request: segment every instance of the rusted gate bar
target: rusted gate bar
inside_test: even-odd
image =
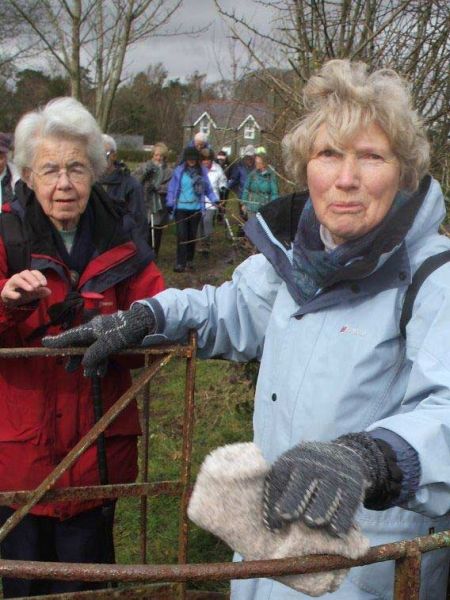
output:
[[[186,370],[185,401],[184,409],[183,430],[182,465],[181,479],[182,489],[180,504],[179,517],[180,521],[179,530],[178,557],[178,561],[181,565],[187,563],[188,532],[189,526],[187,511],[190,490],[189,489],[191,469],[192,445],[194,418],[194,401],[196,362],[197,340],[197,336],[191,331],[189,338],[189,345],[192,349],[192,356],[186,360]],[[180,586],[180,599],[184,600],[186,593],[185,583]]]
[[[141,458],[140,462],[142,471],[140,475],[141,483],[148,483],[149,436],[150,391],[150,380],[145,387],[142,399],[142,424],[141,453],[140,451]],[[147,564],[147,527],[148,499],[147,494],[143,494],[140,499],[140,546],[141,564]],[[149,356],[145,357],[145,365],[148,369]]]
[[[107,588],[99,590],[43,595],[39,595],[39,600],[94,600],[115,599],[138,600],[151,598],[153,600],[173,600],[174,586],[170,584],[168,585],[153,584],[145,586],[129,586],[112,589]],[[28,600],[28,597],[21,597],[14,600]]]
[[[158,583],[196,581],[221,581],[233,579],[244,579],[258,577],[274,577],[342,569],[390,560],[397,560],[416,550],[423,553],[449,546],[450,530],[428,536],[372,547],[364,556],[357,560],[331,555],[324,555],[297,557],[236,563],[215,563],[163,565],[119,565],[37,562],[0,560],[0,577],[11,576],[27,578],[49,578],[65,580],[104,581],[112,580],[116,581]]]
[[[154,584],[146,586],[125,586],[115,590],[105,589],[92,591],[76,592],[48,595],[39,596],[39,600],[92,600],[115,599],[119,598],[129,600],[139,600],[143,598],[154,600],[174,600],[174,585],[166,585]],[[190,590],[186,593],[188,600],[225,600],[229,595],[219,592]],[[24,597],[22,598],[17,598],[14,600],[29,600]]]
[[[0,358],[10,358],[60,356],[67,356],[80,355],[84,354],[86,348],[82,347],[75,347],[60,349],[55,349],[39,347],[31,347],[25,348],[0,348]],[[142,355],[152,355],[157,356],[169,354],[173,356],[186,358],[191,356],[192,351],[189,346],[168,344],[166,345],[147,347],[136,347],[117,352],[114,354],[121,355],[137,354]]]
[[[179,481],[159,481],[142,484],[138,483],[128,484],[111,484],[103,486],[75,487],[50,490],[41,498],[41,502],[48,502],[72,500],[76,498],[80,500],[144,496],[157,496],[161,495],[176,496],[180,496],[182,491],[181,484]],[[34,491],[13,491],[0,493],[0,506],[21,505],[27,504]]]
[[[408,551],[405,557],[396,560],[394,588],[394,596],[395,600],[419,600],[420,592],[420,578],[421,560],[422,556],[420,550],[416,547],[412,546]]]
[[[70,467],[79,457],[97,438],[99,434],[103,432],[135,397],[141,388],[166,364],[171,360],[172,354],[168,354],[154,362],[150,368],[146,370],[137,378],[128,391],[124,393],[93,427],[74,447],[57,466],[32,493],[27,503],[12,514],[0,529],[0,543],[6,536],[41,499],[60,477],[62,473]]]

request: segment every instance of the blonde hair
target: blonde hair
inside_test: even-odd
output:
[[[322,124],[326,124],[328,133],[335,144],[341,145],[355,135],[361,129],[376,123],[382,128],[400,165],[400,188],[411,191],[417,189],[420,179],[426,174],[429,164],[429,146],[423,124],[417,112],[413,107],[408,85],[395,71],[388,69],[379,69],[370,74],[365,63],[346,60],[331,60],[323,65],[319,72],[310,78],[304,89],[303,96],[306,113],[299,123],[284,137],[282,144],[285,167],[290,176],[302,187],[307,187],[306,169],[319,128]]]
[[[43,107],[25,114],[16,125],[14,143],[15,148],[14,161],[19,171],[23,175],[24,169],[31,168],[39,142],[44,138],[51,137],[81,140],[86,146],[86,151],[96,179],[102,174],[106,167],[106,161],[101,130],[92,114],[76,99],[69,97],[61,97],[50,101]]]
[[[163,142],[156,142],[158,143],[154,144],[153,151],[153,156],[157,148],[159,151],[162,157],[165,158],[167,157],[169,150],[167,145]]]

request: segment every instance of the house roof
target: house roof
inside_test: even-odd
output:
[[[184,119],[183,126],[188,127],[193,126],[205,112],[210,116],[217,128],[225,128],[236,129],[243,125],[249,115],[253,116],[260,128],[264,130],[270,129],[273,122],[273,113],[265,105],[258,103],[247,103],[230,100],[223,100],[221,101],[208,101],[192,104],[189,106]]]

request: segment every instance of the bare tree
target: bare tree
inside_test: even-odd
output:
[[[434,157],[435,165],[442,174],[442,165],[445,161],[450,131],[449,107],[450,89],[450,45],[449,38],[450,6],[447,0],[314,0],[247,0],[259,11],[265,11],[270,28],[262,32],[251,19],[246,18],[237,10],[226,9],[222,0],[214,0],[218,11],[228,25],[234,39],[239,40],[253,61],[254,76],[264,82],[274,103],[278,102],[278,113],[285,116],[284,122],[298,118],[302,111],[301,92],[304,83],[315,69],[327,59],[346,58],[365,61],[375,67],[391,67],[405,76],[411,83],[416,105],[423,116],[432,136],[436,151]]]
[[[1,77],[5,76],[9,77],[18,60],[28,58],[36,54],[35,46],[29,39],[25,39],[23,35],[25,28],[24,23],[16,18],[16,13],[8,0],[0,0],[0,59]],[[23,0],[23,6],[25,10],[30,1]],[[36,18],[39,19],[40,15],[36,13]]]
[[[70,79],[72,96],[83,101],[82,79],[83,73],[90,73],[95,91],[95,114],[103,130],[107,127],[115,94],[122,79],[127,51],[138,42],[159,34],[169,22],[174,13],[181,7],[183,0],[91,0],[36,0],[26,3],[22,0],[10,0],[10,4],[20,21],[27,25],[28,33],[39,46],[59,63]],[[166,35],[179,33],[165,31]],[[36,18],[44,13],[45,18]]]

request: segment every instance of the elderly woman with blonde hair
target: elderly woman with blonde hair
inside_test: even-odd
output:
[[[254,440],[270,467],[261,500],[265,526],[282,542],[292,523],[298,521],[331,537],[347,535],[357,524],[373,545],[406,539],[450,529],[450,472],[447,468],[450,442],[450,367],[448,345],[450,317],[450,240],[437,232],[446,212],[440,184],[428,174],[429,147],[421,120],[414,109],[407,84],[392,70],[381,69],[371,72],[366,64],[338,59],[327,63],[304,86],[305,117],[284,140],[287,167],[302,191],[266,204],[246,225],[245,232],[260,251],[237,267],[231,281],[215,288],[169,290],[140,302],[147,307],[148,328],[175,341],[184,339],[189,329],[198,328],[199,355],[244,361],[254,359],[261,361],[255,399]],[[340,588],[328,596],[337,600],[373,600],[393,597],[394,565],[391,560],[352,569]],[[295,600],[308,597],[271,579],[256,579],[232,582],[233,600]],[[445,598],[449,550],[426,554],[422,561],[421,598]],[[102,334],[84,356],[84,365],[91,369],[113,349]],[[76,329],[55,339],[53,345],[80,342]],[[124,320],[132,327],[133,315],[124,314]],[[235,521],[229,522],[230,530],[237,534]]]
[[[96,314],[105,315],[129,308],[132,302],[149,292],[153,294],[165,288],[162,277],[152,260],[152,250],[144,243],[139,244],[100,186],[94,183],[104,171],[106,163],[101,132],[94,118],[79,102],[71,98],[59,98],[21,118],[15,132],[15,161],[23,179],[12,202],[4,207],[2,218],[22,232],[19,247],[27,250],[19,267],[18,256],[5,231],[0,240],[0,338],[2,347],[40,346],[44,333],[57,333]],[[0,484],[2,491],[36,489],[95,423],[92,382],[72,360],[68,372],[61,357],[44,357],[4,359],[0,364]],[[110,562],[113,557],[112,536],[114,504],[80,498],[52,503],[38,503],[3,540],[0,547],[2,559],[73,562]],[[137,437],[140,431],[136,404],[124,411],[105,432],[104,456],[109,484],[134,482],[137,472]],[[68,592],[99,587],[99,584],[76,581],[42,581],[29,579],[3,578],[3,596],[9,597]],[[56,486],[63,488],[103,484],[99,458],[100,446],[92,445],[58,480]],[[131,384],[129,369],[132,364],[116,358],[105,365],[100,387],[103,409],[107,410]],[[16,506],[2,506],[0,510],[1,523],[13,516]]]
[[[164,142],[159,142],[154,145],[151,160],[146,162],[139,167],[134,174],[142,184],[144,189],[144,199],[149,227],[149,233],[148,240],[154,251],[156,259],[158,256],[164,227],[168,222],[169,216],[166,204],[167,188],[172,175],[172,169],[167,162],[169,150],[167,146]]]

